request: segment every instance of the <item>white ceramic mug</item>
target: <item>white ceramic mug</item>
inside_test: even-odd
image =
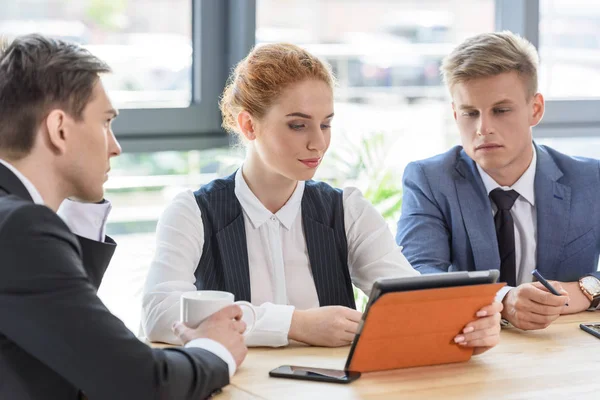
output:
[[[180,321],[191,327],[195,328],[204,320],[216,312],[229,305],[236,304],[240,306],[244,312],[244,321],[248,325],[243,335],[248,335],[253,329],[255,325],[257,316],[255,308],[249,302],[243,301],[234,302],[234,295],[228,292],[220,291],[200,290],[202,291],[192,291],[182,293],[180,300]],[[251,314],[251,322],[246,318]],[[249,310],[249,314],[245,313],[245,309]]]

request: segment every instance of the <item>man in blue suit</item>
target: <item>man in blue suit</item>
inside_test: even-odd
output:
[[[560,315],[598,307],[600,300],[600,275],[597,271],[600,247],[600,164],[598,160],[570,157],[548,147],[534,144],[531,129],[540,122],[544,113],[544,98],[537,90],[538,55],[534,47],[524,39],[509,32],[481,34],[466,40],[443,61],[442,72],[452,97],[452,106],[462,143],[443,154],[407,165],[403,179],[404,195],[401,219],[398,223],[397,242],[412,265],[422,273],[437,273],[451,271],[500,269],[502,280],[509,285],[497,294],[504,305],[502,317],[521,329],[543,329]],[[531,272],[537,268],[562,295],[552,295],[538,282],[533,282]]]

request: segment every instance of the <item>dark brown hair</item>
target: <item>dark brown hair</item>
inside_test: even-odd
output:
[[[0,152],[16,160],[27,155],[33,146],[38,128],[51,109],[60,108],[77,120],[81,119],[84,108],[91,100],[93,89],[100,73],[110,72],[110,67],[79,45],[49,38],[36,34],[32,34],[15,38],[11,43],[4,42],[0,44]]]
[[[305,50],[293,44],[281,43],[273,43],[255,47],[237,66],[230,77],[219,104],[223,118],[223,127],[230,132],[238,133],[237,116],[243,110],[260,119],[265,115],[270,107],[284,90],[291,85],[309,79],[319,80],[324,82],[333,89],[335,81],[329,66]]]

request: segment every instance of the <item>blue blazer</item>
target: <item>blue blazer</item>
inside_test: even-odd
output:
[[[500,262],[491,204],[484,185],[474,162],[464,151],[461,146],[456,146],[446,153],[424,160],[411,163],[406,167],[403,180],[403,204],[396,237],[397,243],[404,247],[403,252],[411,264],[422,273],[500,269]],[[537,219],[537,242],[536,267],[545,278],[566,282],[575,281],[584,275],[593,274],[599,278],[598,265],[600,246],[600,160],[570,157],[548,147],[535,145],[537,160],[534,188]]]

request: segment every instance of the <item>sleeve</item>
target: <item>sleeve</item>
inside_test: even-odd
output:
[[[90,398],[124,399],[129,398],[174,398],[189,399],[204,398],[217,389],[229,383],[228,365],[215,354],[203,349],[179,349],[159,350],[150,348],[135,337],[120,320],[110,313],[96,295],[95,289],[89,281],[82,264],[76,240],[52,211],[44,207],[29,204],[12,213],[0,234],[0,253],[3,259],[1,267],[3,277],[0,281],[0,332],[16,345],[80,389]]]
[[[600,280],[600,271],[595,271],[597,272],[593,272],[588,275],[590,275],[595,277]]]
[[[61,204],[57,212],[73,233],[81,237],[91,240],[105,242],[106,223],[112,207],[111,203],[105,200],[100,203],[85,203],[73,201],[66,199]]]
[[[593,272],[592,272],[589,274],[600,280],[600,265],[598,265],[597,271]],[[598,212],[598,208],[600,208],[600,206],[597,201],[596,203],[595,201],[596,209],[597,209],[595,214],[598,216],[599,214],[600,216],[600,212]],[[598,166],[599,176],[600,174],[600,160],[598,160]]]
[[[289,342],[288,337],[293,314],[295,307],[290,305],[284,305],[269,303],[264,303],[259,307],[255,307],[257,316],[256,324],[252,332],[248,334],[245,340],[246,345],[250,347],[262,346],[271,347],[278,347],[287,346]]]
[[[344,216],[345,226],[348,245],[348,262],[352,279],[356,286],[369,295],[374,281],[379,278],[413,276],[419,274],[410,264],[404,256],[400,247],[396,245],[392,234],[386,222],[376,209],[366,200],[357,188],[346,188],[343,192]]]
[[[97,289],[99,288],[105,273],[108,267],[117,246],[113,239],[107,236],[105,237],[105,241],[101,242],[78,236],[77,237],[82,250],[82,262],[88,277],[93,286]]]
[[[168,206],[159,220],[156,233],[156,252],[150,268],[143,294],[142,324],[147,340],[179,344],[179,340],[172,332],[171,325],[180,319],[180,297],[183,292],[197,290],[195,284],[195,271],[201,258],[204,241],[204,229],[200,210],[191,191],[186,191],[176,196],[172,203]],[[269,346],[276,347],[288,345],[288,335],[294,308],[293,306],[266,303],[256,308],[257,320],[254,329],[246,338],[246,345],[251,346]]]
[[[180,297],[183,292],[196,290],[195,281],[195,272],[201,256],[204,243],[204,229],[200,210],[191,191],[179,193],[165,210],[159,219],[156,231],[156,250],[149,271],[144,289],[142,304],[142,326],[148,340],[179,344],[179,341],[171,329],[172,324],[180,319]]]
[[[208,351],[216,355],[220,358],[227,363],[230,378],[233,377],[236,371],[237,367],[236,362],[231,352],[224,346],[220,343],[214,340],[206,338],[199,338],[192,340],[185,345],[186,348],[200,348]]]
[[[504,286],[498,291],[495,297],[495,301],[498,302],[502,303],[505,297],[510,290],[514,289],[514,287],[508,286]]]
[[[403,200],[401,216],[398,222],[396,241],[398,245],[403,246],[403,253],[416,270],[422,273],[438,273],[447,272],[451,263],[450,233],[442,213],[434,198],[432,189],[420,165],[416,163],[409,163],[405,170],[403,180]]]

